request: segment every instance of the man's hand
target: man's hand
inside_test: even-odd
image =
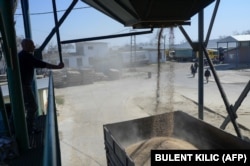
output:
[[[64,63],[62,62],[61,61],[58,65],[58,68],[61,69],[64,67]]]

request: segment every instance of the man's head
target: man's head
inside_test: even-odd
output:
[[[30,52],[34,52],[35,48],[34,43],[31,39],[23,39],[21,43],[22,49],[25,51]]]

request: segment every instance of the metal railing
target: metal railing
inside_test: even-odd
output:
[[[0,136],[4,135],[5,136],[11,136],[11,132],[9,123],[8,116],[6,110],[4,101],[2,93],[2,90],[0,86],[0,121],[3,121],[1,122],[0,122],[2,126],[0,128]]]
[[[60,166],[61,164],[61,159],[60,146],[58,130],[57,117],[56,109],[54,92],[53,79],[52,72],[50,71],[49,79],[48,96],[47,114],[45,128],[46,129],[45,132],[44,148],[43,163],[44,166]]]

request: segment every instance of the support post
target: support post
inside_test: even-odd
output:
[[[235,103],[233,107],[233,110],[236,115],[236,112],[247,95],[250,90],[250,80],[239,97]],[[220,128],[224,130],[225,129],[227,125],[230,121],[231,120],[229,115],[228,115],[223,122],[220,127]]]
[[[27,150],[29,147],[29,141],[28,139],[26,123],[24,109],[23,99],[22,95],[21,82],[19,70],[19,65],[17,56],[16,35],[14,26],[13,7],[11,3],[11,1],[5,0],[0,0],[0,30],[2,35],[3,41],[3,45],[5,58],[7,66],[7,71],[8,81],[9,93],[11,102],[11,106],[13,114],[15,130],[15,135],[21,151]]]
[[[23,15],[23,19],[25,34],[25,38],[27,38],[32,39],[32,35],[30,22],[29,11],[29,5],[28,0],[21,0],[22,10]],[[32,88],[35,95],[36,102],[38,107],[38,111],[37,109],[39,115],[43,114],[42,113],[40,101],[40,98],[39,93],[37,87],[37,83],[36,79],[35,79],[34,79],[32,83]],[[34,78],[37,78],[36,77],[36,73],[35,71],[34,73]],[[34,70],[36,71],[36,69]]]
[[[202,120],[203,120],[204,115],[203,111],[204,105],[204,86],[203,69],[204,65],[203,58],[203,52],[202,47],[204,40],[204,12],[202,9],[198,14],[198,37],[199,57],[198,62],[199,62],[198,79],[198,118]]]
[[[56,4],[56,0],[52,0],[53,9],[54,17],[55,25],[56,33],[58,48],[60,62],[63,62],[62,57],[62,52],[60,40],[60,35],[58,23],[57,10]]]
[[[233,109],[234,109],[232,105],[230,105],[230,104],[225,93],[223,88],[221,84],[218,76],[214,67],[212,63],[204,46],[202,46],[202,48],[204,52],[209,65],[211,70],[216,83],[219,90],[222,98],[226,107],[226,109],[227,111],[234,128],[238,137],[242,139],[243,138],[237,122],[236,120],[237,116]]]

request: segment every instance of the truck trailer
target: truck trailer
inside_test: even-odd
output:
[[[175,50],[171,52],[171,56],[169,57],[172,57],[173,60],[180,61],[184,61],[182,62],[188,61],[192,61],[196,58],[195,55],[194,51],[191,49],[175,49]]]

